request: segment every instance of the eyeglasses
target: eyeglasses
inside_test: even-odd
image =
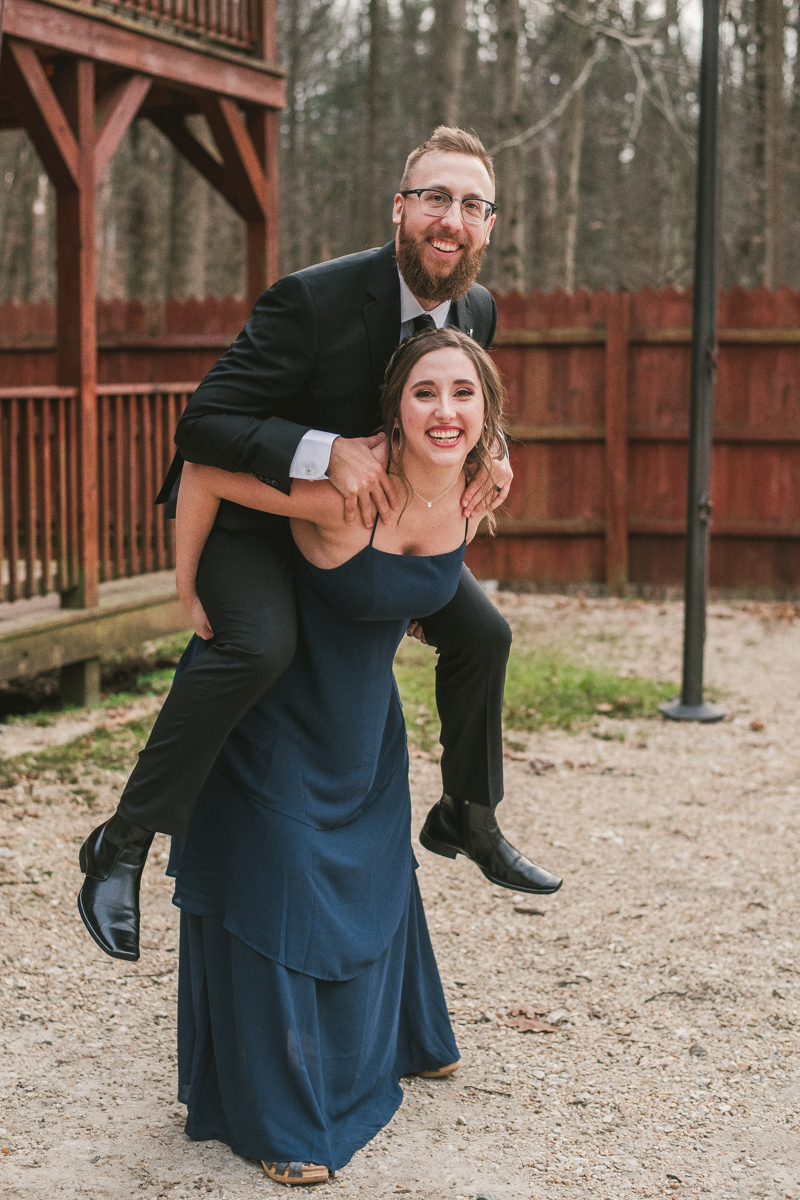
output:
[[[417,195],[423,213],[432,216],[442,216],[448,212],[455,201],[461,205],[462,218],[466,224],[479,225],[485,223],[497,210],[497,205],[487,200],[471,198],[462,199],[454,197],[439,189],[410,189],[399,193],[404,196]]]

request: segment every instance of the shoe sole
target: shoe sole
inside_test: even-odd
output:
[[[485,878],[493,885],[524,894],[541,895],[552,895],[561,888],[563,880],[559,880],[556,886],[548,888],[541,888],[513,886],[494,877],[484,869],[478,866]],[[449,846],[430,837],[423,828],[420,832],[419,838],[420,844],[428,851],[454,860],[460,854],[472,861],[463,851]]]
[[[422,1071],[414,1073],[419,1077],[427,1079],[442,1079],[450,1077],[457,1071],[460,1064],[460,1060],[456,1062],[443,1067],[437,1070]]]
[[[319,1178],[285,1177],[278,1175],[272,1171],[271,1167],[261,1159],[261,1164],[267,1177],[273,1181],[286,1186],[317,1186],[327,1184],[333,1177],[333,1173],[326,1168],[316,1168],[320,1171]],[[326,1174],[322,1177],[321,1170],[326,1170]]]
[[[130,954],[112,951],[100,938],[90,922],[84,910],[82,902],[82,896],[80,891],[77,898],[77,905],[80,916],[87,930],[95,942],[104,953],[110,957],[120,960],[135,962],[139,960],[139,953],[134,954]]]
[[[454,860],[460,852],[430,837],[423,828],[420,832],[419,839],[422,846],[428,851]]]

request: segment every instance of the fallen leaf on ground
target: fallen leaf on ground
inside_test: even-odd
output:
[[[505,1024],[522,1032],[558,1032],[558,1026],[543,1019],[538,1011],[531,1008],[518,1007],[510,1009]]]

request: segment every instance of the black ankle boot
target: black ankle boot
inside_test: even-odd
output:
[[[137,961],[139,957],[139,893],[141,877],[154,833],[130,822],[115,813],[108,821],[94,830],[80,850],[80,868],[86,877],[78,896],[79,912],[90,934],[103,951],[112,957],[129,961]]]
[[[420,834],[420,842],[427,850],[451,858],[460,853],[472,860],[492,884],[520,892],[538,894],[551,894],[561,887],[562,879],[541,868],[519,853],[504,837],[497,823],[494,808],[454,799],[445,794],[430,811]]]

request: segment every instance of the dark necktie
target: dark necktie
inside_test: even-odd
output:
[[[415,317],[412,322],[415,335],[424,331],[433,330],[437,328],[435,321],[429,313],[424,313]]]

